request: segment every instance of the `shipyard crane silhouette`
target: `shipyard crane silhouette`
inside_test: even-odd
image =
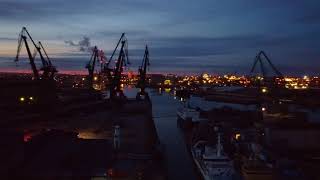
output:
[[[260,89],[263,86],[267,86],[265,87],[273,89],[275,84],[274,81],[276,79],[283,79],[283,75],[274,65],[264,51],[260,51],[256,56],[252,67],[250,72],[251,76],[252,74],[255,70],[258,64],[259,64],[261,73],[262,73],[262,78],[260,77],[258,77],[258,82],[257,82]],[[268,76],[264,61],[266,61],[267,65],[269,65],[273,71],[275,75],[276,76]]]
[[[89,62],[87,63],[86,67],[88,70],[88,79],[89,87],[92,88],[93,88],[93,83],[94,73],[96,62],[99,57],[99,51],[97,47],[98,46],[95,46],[92,51],[93,51]]]
[[[43,71],[48,73],[48,77],[49,79],[53,79],[55,75],[58,71],[54,65],[52,63],[45,49],[40,41],[39,40],[38,44],[40,48],[40,52],[41,51],[41,48],[44,53],[46,57],[46,63],[45,65],[47,66],[44,66],[44,63],[42,68],[43,70]]]
[[[264,63],[263,62],[262,55],[264,58],[275,73],[278,77],[282,78],[283,76],[281,72],[275,67],[269,58],[264,51],[261,51],[256,55],[254,63],[251,69],[250,73],[253,73],[258,63],[260,64],[260,69],[262,73],[264,79],[265,78],[267,77],[267,74]]]
[[[111,55],[108,61],[103,65],[102,69],[102,73],[104,73],[106,75],[109,82],[110,83],[112,83],[113,79],[112,75],[113,69],[109,67],[111,62],[112,62],[114,56],[122,40],[125,39],[125,33],[122,33],[122,34],[116,45],[116,46]]]
[[[21,52],[23,42],[26,48],[30,63],[34,76],[35,79],[38,80],[40,79],[39,71],[36,66],[35,62],[35,58],[38,52],[42,63],[42,67],[39,69],[43,71],[43,73],[40,78],[47,79],[53,79],[56,72],[58,72],[54,66],[52,64],[41,42],[39,40],[38,45],[37,45],[30,34],[27,30],[26,27],[23,27],[19,35],[17,52],[15,60],[16,62],[19,61],[20,52]],[[30,49],[27,39],[30,39],[35,48],[34,54],[32,56]],[[47,59],[45,59],[42,53],[42,50],[45,54]]]
[[[140,88],[140,92],[137,93],[137,99],[145,98],[143,99],[147,100],[150,100],[149,96],[147,92],[145,92],[146,83],[146,79],[147,67],[150,66],[149,56],[149,52],[148,47],[146,44],[144,55],[141,66],[139,67],[138,71],[139,75],[139,79],[138,82],[137,87]]]
[[[17,62],[19,59],[19,57],[22,45],[24,42],[27,51],[30,63],[34,76],[34,78],[38,80],[39,78],[39,73],[35,64],[33,55],[31,53],[29,45],[27,39],[27,34],[29,38],[33,43],[36,47],[36,45],[31,36],[28,32],[26,28],[24,27],[23,26],[22,30],[19,35],[18,44],[17,52],[15,60]]]
[[[260,114],[260,118],[262,122],[263,120],[263,111],[265,111],[265,107],[262,105],[271,100],[272,101],[277,100],[277,94],[279,89],[278,88],[275,84],[274,78],[278,78],[283,79],[283,76],[281,72],[275,67],[269,58],[264,51],[261,51],[256,55],[255,60],[250,72],[252,74],[254,71],[258,63],[260,65],[260,69],[262,74],[262,77],[263,78],[259,77],[257,82],[255,82],[257,86],[258,90],[257,97],[257,105],[258,111]],[[276,76],[272,77],[268,77],[267,74],[264,63],[263,64],[263,59],[264,59],[274,72]],[[277,90],[275,91],[274,92],[275,87]]]
[[[15,59],[16,62],[19,61],[19,58],[22,46],[25,45],[30,63],[32,71],[34,76],[34,80],[23,82],[21,86],[23,90],[23,94],[18,93],[17,95],[20,96],[20,102],[26,102],[26,104],[36,104],[41,106],[38,106],[44,110],[50,110],[50,106],[57,102],[56,85],[54,78],[54,75],[57,71],[55,67],[52,64],[41,42],[39,42],[36,44],[32,37],[25,27],[23,27],[19,35],[17,53]],[[39,69],[44,72],[40,75],[35,63],[35,58],[38,53],[41,59],[42,65],[43,66]],[[30,40],[35,48],[34,54],[31,53],[29,43],[28,45],[28,40]],[[42,55],[45,54],[46,58]],[[27,98],[28,96],[28,102]]]
[[[121,46],[117,61],[116,62],[114,70],[113,68],[112,80],[110,90],[110,98],[113,99],[124,99],[125,97],[121,88],[121,79],[124,66],[125,66],[128,64],[130,64],[128,53],[128,41],[126,37],[125,38],[125,33],[122,33],[122,34],[118,42],[116,47],[113,52],[107,64],[107,68],[109,68],[108,66],[112,60],[113,57],[118,48],[120,43],[121,43]]]
[[[43,71],[43,73],[41,77],[44,79],[49,79],[53,80],[54,77],[57,72],[58,72],[55,66],[53,66],[51,61],[45,49],[40,41],[38,41],[38,43],[35,49],[34,50],[33,58],[35,61],[36,56],[38,53],[39,52],[42,64],[42,67],[39,69]],[[44,57],[42,53],[41,54],[41,50],[42,50],[46,58],[46,60]]]

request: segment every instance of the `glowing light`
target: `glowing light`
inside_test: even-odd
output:
[[[290,78],[285,78],[285,81],[287,82],[291,82],[294,81]]]
[[[20,100],[22,102],[26,101],[25,100],[25,98],[24,97],[20,97],[19,101]]]
[[[209,75],[205,73],[205,75],[204,73],[202,77],[204,78],[202,79],[206,79],[206,81],[209,77]]]
[[[262,111],[266,111],[266,108],[264,107],[261,108]]]
[[[83,77],[82,80],[83,81],[86,79]]]
[[[98,77],[96,75],[94,78],[94,81],[97,81],[98,79]]]
[[[238,133],[235,135],[235,139],[238,140],[240,139],[241,135],[242,134]]]
[[[261,90],[262,93],[267,93],[268,91],[266,87],[263,87]]]
[[[110,135],[102,132],[96,132],[92,130],[81,130],[83,131],[79,131],[77,137],[80,139],[100,139],[109,138]]]
[[[33,101],[31,100],[35,99],[31,96],[29,98],[29,100]]]
[[[25,141],[23,142],[27,142],[31,140],[32,138],[33,137],[29,134],[24,134],[23,140]]]
[[[164,85],[171,85],[171,80],[165,80],[164,83]]]

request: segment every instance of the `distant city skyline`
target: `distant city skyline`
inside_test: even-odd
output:
[[[204,72],[215,74],[228,73],[248,74],[254,58],[258,51],[263,50],[269,55],[273,63],[285,74],[301,75],[306,74],[317,74],[320,69],[320,14],[319,10],[320,2],[316,0],[301,1],[297,0],[267,1],[259,0],[227,1],[207,0],[188,2],[180,0],[158,0],[154,1],[142,0],[131,1],[127,0],[110,1],[100,0],[89,1],[81,0],[76,2],[57,0],[1,0],[0,6],[0,71],[26,71],[30,69],[26,59],[21,59],[17,68],[13,60],[16,53],[18,34],[25,25],[35,40],[41,40],[47,49],[49,55],[60,72],[87,72],[84,67],[90,56],[90,52],[86,51],[86,47],[97,46],[105,51],[108,58],[122,32],[126,32],[129,43],[129,53],[132,63],[131,71],[136,71],[141,62],[145,44],[149,45],[151,64],[150,71],[156,73],[198,74]],[[22,57],[27,53],[22,49]]]

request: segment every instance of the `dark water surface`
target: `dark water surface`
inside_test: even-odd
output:
[[[176,111],[177,107],[181,105],[181,103],[179,100],[175,100],[170,94],[164,92],[160,94],[158,90],[149,90],[149,94],[151,98],[153,106],[153,112],[154,120],[158,135],[161,142],[165,145],[166,149],[167,163],[169,178],[171,180],[193,180],[197,179],[194,171],[193,164],[192,160],[187,150],[184,138],[182,133],[177,126],[177,118]],[[126,89],[125,94],[130,98],[135,97],[137,89]]]
[[[179,102],[175,100],[167,94],[163,94],[162,96],[152,96],[153,104],[153,109],[154,119],[161,142],[165,144],[167,153],[168,163],[168,167],[169,179],[181,179],[192,180],[196,179],[192,162],[192,160],[186,148],[186,145],[184,140],[183,135],[179,129],[178,129],[176,120],[177,118],[176,113],[176,109],[179,104]]]

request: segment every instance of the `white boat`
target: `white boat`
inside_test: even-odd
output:
[[[193,125],[199,123],[200,121],[204,121],[205,119],[198,117],[200,116],[200,112],[195,109],[193,109],[189,107],[182,107],[177,109],[177,116],[178,120],[177,121],[179,126],[183,129],[188,129],[192,128]]]
[[[182,108],[178,108],[177,113],[178,118],[180,118],[184,120],[189,120],[195,122],[200,121],[201,119],[200,117],[199,119],[200,112],[195,109],[188,107],[180,107]]]
[[[178,122],[181,127],[186,128],[190,127],[195,123],[197,123],[201,121],[205,121],[207,119],[201,118],[200,117],[200,112],[196,108],[192,108],[188,103],[187,105],[185,104],[184,106],[177,109],[177,112]]]
[[[218,136],[218,141],[216,145],[216,147],[209,146],[206,141],[199,141],[194,144],[191,148],[191,152],[195,163],[204,180],[229,180],[233,179],[234,172],[235,172],[233,164],[233,162],[223,151],[223,147],[221,143],[220,137],[220,133]]]

